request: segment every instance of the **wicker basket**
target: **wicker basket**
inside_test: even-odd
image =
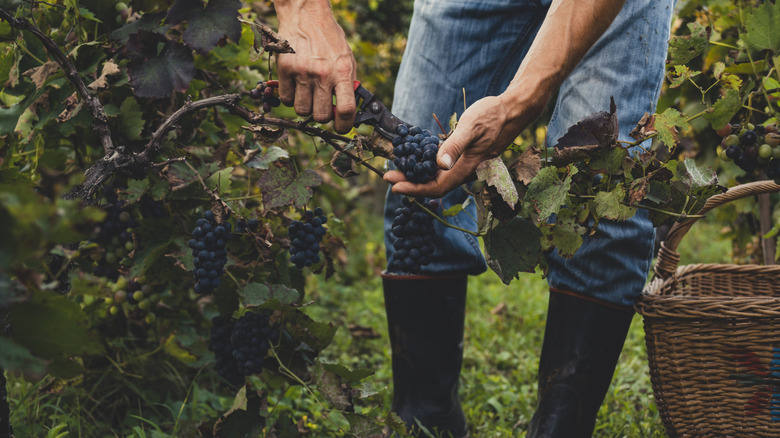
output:
[[[680,241],[697,219],[692,218],[673,225],[661,247],[655,270],[655,277],[648,285],[636,305],[636,311],[643,315],[650,374],[655,400],[669,437],[780,437],[780,265],[695,264],[678,267],[679,259],[676,249]],[[747,196],[778,191],[780,186],[770,181],[761,181],[738,186],[711,198],[701,210],[700,215],[721,204]]]

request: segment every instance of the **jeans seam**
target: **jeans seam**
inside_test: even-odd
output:
[[[529,33],[536,34],[540,21],[546,14],[546,10],[542,9],[538,1],[535,1],[538,7],[537,13],[533,20],[529,23],[530,25],[524,26],[524,30],[518,37],[512,45],[506,56],[502,60],[488,85],[486,93],[487,96],[493,95],[497,91],[496,88],[506,69],[517,55],[517,53],[525,42],[527,41]]]

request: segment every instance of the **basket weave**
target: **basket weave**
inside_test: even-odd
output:
[[[695,222],[695,217],[673,225],[661,247],[655,269],[655,276],[645,289],[634,308],[643,316],[650,374],[655,400],[669,437],[780,437],[780,265],[695,264],[678,267],[679,259],[676,249],[680,241]],[[778,191],[780,186],[769,180],[736,186],[722,194],[711,197],[699,213],[703,214],[724,203],[747,196]]]

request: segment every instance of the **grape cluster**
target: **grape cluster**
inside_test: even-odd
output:
[[[194,272],[196,283],[194,289],[196,293],[203,294],[208,293],[219,286],[221,277],[227,260],[226,244],[231,239],[231,224],[227,222],[220,224],[216,222],[213,212],[209,210],[204,212],[203,218],[197,220],[195,228],[192,233],[193,237],[188,243],[194,257]]]
[[[106,299],[106,303],[111,305],[108,310],[110,315],[117,315],[123,310],[130,319],[137,320],[144,320],[147,324],[151,324],[156,320],[156,316],[152,310],[152,306],[161,299],[159,294],[153,292],[153,287],[149,284],[141,284],[141,282],[136,280],[130,280],[125,283],[123,281],[116,284],[117,289],[112,296]]]
[[[237,363],[231,351],[233,351],[230,340],[236,321],[232,318],[226,318],[219,316],[212,319],[212,325],[210,341],[208,347],[215,355],[217,373],[232,384],[237,386],[243,383],[243,376],[238,369]]]
[[[232,384],[237,385],[242,383],[244,376],[256,374],[262,371],[271,342],[277,342],[281,333],[271,326],[269,317],[266,313],[254,312],[248,312],[238,319],[218,317],[214,318],[209,348],[215,355],[217,372]]]
[[[108,203],[104,209],[106,213],[104,221],[96,226],[89,241],[96,243],[105,250],[102,254],[96,252],[92,257],[97,263],[93,271],[94,275],[116,281],[119,276],[119,263],[128,253],[134,249],[133,236],[133,229],[138,225],[136,219],[132,217],[131,213],[125,206],[123,202],[118,200],[113,187],[109,186],[104,189],[104,198]]]
[[[403,206],[396,209],[391,231],[394,237],[393,246],[394,252],[389,267],[390,272],[413,274],[420,272],[420,268],[430,263],[430,257],[434,251],[433,239],[435,232],[432,216],[423,211],[421,207],[405,197],[403,201]],[[418,197],[417,201],[431,211],[435,211],[438,207],[438,202],[434,200],[426,200]]]
[[[290,261],[299,269],[319,262],[320,242],[326,233],[327,229],[323,226],[328,220],[321,207],[317,207],[313,211],[309,210],[305,212],[304,216],[301,221],[296,220],[292,221],[288,230],[288,235],[291,240],[291,246],[289,251],[291,255]]]
[[[765,170],[767,177],[774,179],[780,178],[780,134],[776,125],[772,124],[766,126],[749,124],[742,125],[736,124],[728,124],[716,133],[722,137],[721,144],[718,149],[718,155],[722,160],[732,161],[749,175],[758,169]]]
[[[275,107],[277,107],[282,103],[277,95],[276,90],[278,87],[278,82],[274,80],[265,82],[259,80],[257,84],[249,93],[251,98],[257,100],[261,100],[262,106],[264,112],[270,112]]]
[[[407,180],[416,183],[425,183],[431,180],[438,170],[436,159],[438,151],[439,139],[428,131],[416,126],[410,127],[402,123],[397,129],[398,136],[394,137],[392,141],[394,148],[394,165],[405,175]]]

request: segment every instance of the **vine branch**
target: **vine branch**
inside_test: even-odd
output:
[[[0,20],[5,20],[14,28],[30,32],[43,44],[49,54],[64,72],[66,77],[71,83],[93,116],[93,128],[100,139],[100,141],[107,156],[115,152],[104,108],[98,98],[90,93],[80,76],[75,66],[68,56],[64,54],[52,39],[46,35],[36,26],[24,18],[17,19],[8,11],[0,8]]]
[[[165,136],[177,123],[184,116],[204,108],[216,106],[222,106],[230,108],[240,100],[240,94],[225,94],[193,101],[188,100],[185,104],[165,120],[155,131],[146,145],[143,152],[139,153],[139,157],[149,159],[150,155],[158,151],[162,145]]]

